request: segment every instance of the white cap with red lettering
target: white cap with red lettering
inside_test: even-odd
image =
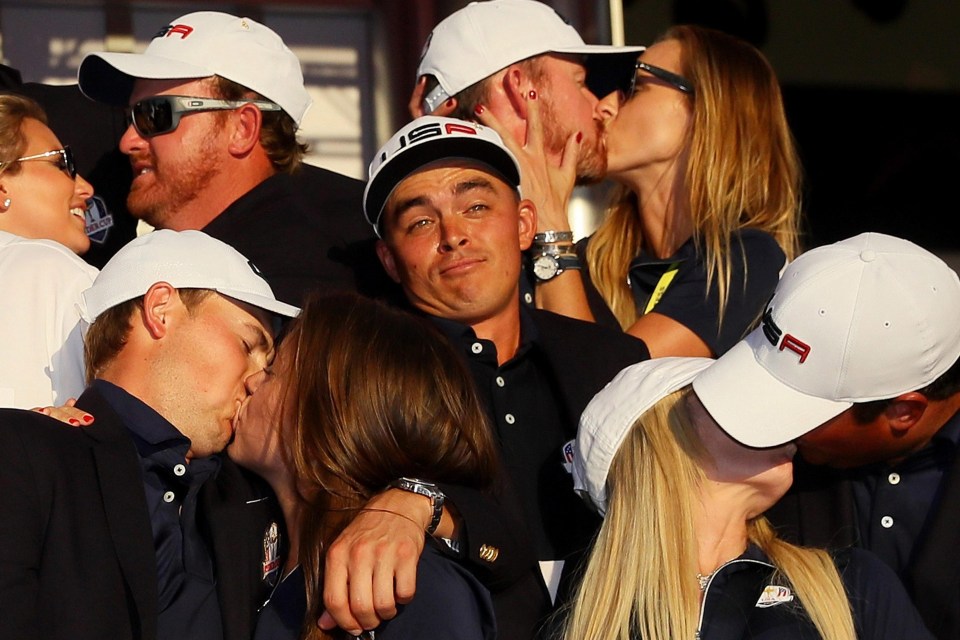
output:
[[[407,124],[394,134],[379,150],[369,165],[368,173],[369,177],[364,193],[364,215],[379,237],[379,224],[384,205],[393,191],[402,180],[422,167],[437,161],[452,158],[460,158],[481,163],[491,168],[511,186],[519,191],[520,185],[520,167],[515,157],[504,144],[500,136],[492,129],[476,123],[441,116],[422,116]]]
[[[181,16],[162,28],[153,38],[143,53],[123,53],[101,52],[87,54],[77,71],[80,90],[92,100],[120,106],[127,106],[136,79],[170,80],[206,78],[216,75],[239,84],[276,103],[299,125],[312,100],[305,87],[299,59],[273,30],[251,19],[213,11],[199,11]]]
[[[470,3],[452,14],[436,25],[425,43],[416,76],[433,75],[439,84],[425,99],[432,109],[464,89],[508,66],[534,56],[549,53],[602,57],[605,64],[624,68],[621,75],[628,80],[633,71],[636,58],[646,47],[639,46],[587,45],[573,26],[550,5],[534,0],[486,0]]]
[[[729,435],[746,446],[771,447],[790,442],[836,416],[855,403],[892,398],[927,386],[950,368],[960,357],[960,285],[957,274],[938,257],[910,241],[878,233],[865,233],[849,239],[809,250],[787,267],[765,311],[761,325],[697,377],[692,386],[708,412]]]

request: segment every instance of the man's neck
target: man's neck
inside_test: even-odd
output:
[[[502,365],[512,359],[519,348],[521,336],[521,326],[519,304],[508,312],[503,312],[493,317],[468,324],[479,338],[493,342],[497,351],[498,365]]]
[[[218,175],[199,197],[185,203],[167,217],[163,227],[174,231],[193,230],[202,230],[231,205],[267,179],[277,173],[272,169],[259,171],[251,170],[239,171],[232,176],[228,171]]]

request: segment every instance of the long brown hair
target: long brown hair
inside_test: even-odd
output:
[[[695,231],[693,239],[706,264],[708,288],[715,278],[719,289],[719,309],[721,318],[729,296],[730,274],[730,245],[733,232],[747,227],[762,230],[773,236],[790,261],[800,253],[801,167],[785,114],[781,92],[773,69],[761,52],[745,41],[709,28],[681,24],[670,29],[657,40],[677,40],[681,45],[681,74],[694,85],[690,100],[691,123],[686,144],[685,195]],[[625,330],[639,317],[626,278],[630,262],[640,251],[643,244],[637,194],[622,188],[587,246],[587,261],[592,279]]]
[[[295,358],[290,374],[290,387],[282,414],[293,416],[282,437],[303,501],[301,521],[300,558],[306,580],[308,601],[305,638],[333,638],[313,625],[323,611],[322,589],[325,549],[374,495],[400,476],[411,476],[483,489],[490,485],[497,468],[497,450],[471,375],[458,355],[429,321],[352,293],[309,297],[287,340],[295,341]]]

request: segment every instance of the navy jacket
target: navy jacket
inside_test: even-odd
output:
[[[158,604],[156,559],[138,455],[125,427],[108,403],[96,392],[88,389],[76,404],[97,417],[90,427],[72,427],[32,411],[0,410],[0,591],[0,638],[11,640],[155,639],[157,630]],[[257,606],[262,602],[261,565],[263,533],[273,518],[272,503],[240,469],[225,459],[217,478],[202,486],[197,519],[203,519],[213,552],[225,639],[251,639]]]

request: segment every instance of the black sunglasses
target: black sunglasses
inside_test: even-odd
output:
[[[646,63],[638,60],[636,63],[633,77],[626,98],[629,99],[634,95],[637,85],[637,72],[641,70],[665,82],[680,91],[692,95],[694,92],[693,86],[690,81],[682,76],[666,70]]]
[[[281,107],[273,102],[257,100],[242,100],[234,101],[209,98],[167,95],[158,95],[137,102],[128,111],[128,121],[142,137],[150,137],[174,131],[178,126],[182,115],[197,112],[237,109],[247,104],[255,105],[262,111],[280,111]]]
[[[66,171],[72,180],[76,178],[77,172],[72,151],[69,146],[64,146],[63,148],[49,151],[39,154],[18,158],[11,162],[23,162],[27,161],[53,159],[58,169]],[[0,163],[1,166],[9,163]]]

